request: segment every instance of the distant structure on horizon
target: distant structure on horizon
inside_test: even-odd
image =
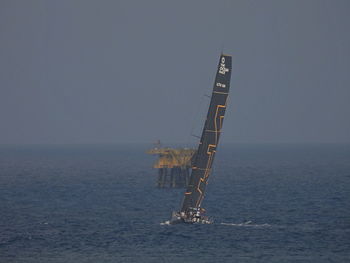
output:
[[[158,179],[156,185],[157,187],[162,188],[168,187],[171,188],[183,188],[188,186],[190,174],[190,169],[192,165],[192,161],[194,157],[196,150],[188,148],[176,148],[162,147],[159,139],[154,148],[147,151],[147,154],[158,155],[158,160],[154,163],[153,168],[158,169]]]

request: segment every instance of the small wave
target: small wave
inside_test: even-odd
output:
[[[240,223],[227,223],[223,222],[219,224],[224,225],[231,226],[244,227],[271,227],[271,225],[266,223],[267,224],[253,224],[253,222],[251,221],[246,221],[248,222]],[[168,220],[164,222],[159,223],[161,224],[159,225],[171,225],[170,221]]]
[[[246,221],[248,222],[240,223],[219,223],[222,225],[234,226],[243,227],[271,227],[271,225],[266,223],[267,224],[253,224],[252,221]]]

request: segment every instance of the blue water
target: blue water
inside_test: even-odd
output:
[[[147,145],[123,145],[37,146],[0,146],[0,262],[185,262],[267,262],[350,262],[350,145],[223,145],[218,152],[213,173],[208,185],[204,206],[216,222],[211,225],[160,225],[169,218],[171,211],[178,209],[183,193],[182,189],[155,189],[156,171],[151,168],[154,157],[145,154]]]

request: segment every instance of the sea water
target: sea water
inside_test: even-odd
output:
[[[350,145],[333,144],[283,145],[264,144],[258,145],[224,144],[218,150],[213,171],[209,181],[203,206],[215,221],[212,225],[167,225],[162,223],[170,219],[171,212],[179,208],[183,195],[184,189],[156,189],[157,171],[151,168],[156,158],[145,153],[149,146],[140,144],[114,144],[110,145],[62,145],[0,146],[0,262],[170,262],[350,262]]]

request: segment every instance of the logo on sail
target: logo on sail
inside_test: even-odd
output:
[[[225,57],[222,57],[221,60],[219,69],[219,73],[225,75],[226,72],[229,72],[229,70],[230,69],[226,68],[225,63]]]

